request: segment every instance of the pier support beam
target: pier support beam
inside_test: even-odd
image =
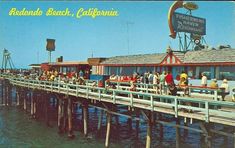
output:
[[[49,103],[50,99],[50,94],[46,94],[48,95],[42,95],[45,97],[44,100],[45,115],[45,119],[47,127],[48,126],[50,126],[49,115],[49,109],[50,101]]]
[[[9,81],[5,80],[4,87],[4,98],[3,96],[4,101],[4,105],[7,106],[8,106],[8,101],[9,95],[8,90],[9,92],[8,86],[8,82]]]
[[[108,111],[107,114],[107,129],[106,134],[105,147],[109,147],[110,131],[111,125],[111,115]]]
[[[129,130],[132,131],[132,119],[130,118],[129,117],[127,123],[129,127]],[[128,106],[128,115],[131,116],[132,116],[132,108]]]
[[[176,131],[176,148],[180,148],[180,131],[179,126],[177,126],[175,127]],[[178,118],[176,118],[176,125],[180,125],[180,122]]]
[[[5,85],[4,80],[1,80],[1,97],[2,101],[1,99],[1,104],[4,105],[4,89]]]
[[[83,119],[84,131],[84,135],[87,136],[88,132],[88,108],[87,104],[84,104],[83,107]]]
[[[62,122],[63,113],[62,112],[62,100],[58,98],[58,124],[57,122],[58,126],[59,133],[63,133]]]
[[[31,105],[30,109],[30,113],[33,118],[34,112],[34,93],[32,92],[28,93],[31,95],[29,95],[30,101],[30,107]]]
[[[33,118],[36,118],[37,106],[38,99],[36,91],[34,95],[33,98],[34,96],[33,103]]]
[[[27,110],[27,93],[24,89],[23,91],[23,108],[26,112]]]
[[[100,131],[102,124],[103,114],[103,110],[100,110],[99,116],[98,119],[98,125],[97,130]]]
[[[164,135],[164,128],[162,124],[160,122],[159,127],[159,140],[162,141],[163,141]],[[158,120],[160,121],[164,120],[162,118],[162,113],[158,113]]]
[[[235,129],[233,135],[234,136],[233,139],[233,147],[235,148]]]
[[[72,99],[70,98],[68,98],[67,112],[68,114],[68,136],[69,138],[73,138],[74,136],[72,129]]]
[[[152,115],[152,112],[149,112],[149,114],[147,122],[148,124],[147,129],[146,142],[146,148],[150,148],[151,146],[151,138],[152,134],[151,136],[152,132],[151,134],[152,127],[152,123],[151,119]]]
[[[200,123],[200,128],[202,129],[205,140],[205,145],[206,143],[207,148],[211,148],[212,147],[211,140],[210,127],[209,123]]]
[[[136,120],[136,136],[138,139],[139,135],[139,120]],[[139,118],[140,117],[140,113],[138,109],[136,109],[136,118]]]
[[[16,88],[16,105],[19,106],[20,104],[20,93],[21,93],[19,89],[20,88]]]

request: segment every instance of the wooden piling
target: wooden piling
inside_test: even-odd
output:
[[[151,134],[152,124],[151,120],[152,112],[149,112],[149,114],[147,122],[148,124],[147,129],[146,142],[146,148],[150,148],[151,146]]]
[[[127,123],[129,127],[129,130],[132,131],[132,119],[130,118],[129,117]],[[131,108],[128,107],[128,115],[131,116],[132,116],[132,113]]]
[[[69,138],[73,138],[74,137],[72,129],[72,99],[70,98],[68,98],[67,112],[68,114],[68,136]]]
[[[68,102],[66,98],[66,96],[63,101],[62,109],[62,113],[63,117],[62,116],[63,121],[62,119],[63,124],[62,128],[63,126],[63,130],[65,133],[66,129],[67,115],[66,111],[67,109],[67,102]]]
[[[4,80],[1,80],[1,100],[2,98],[1,103],[3,106],[4,102]]]
[[[180,131],[179,126],[177,126],[175,127],[176,131],[176,148],[180,148]],[[180,122],[178,118],[176,118],[176,125],[180,125]]]
[[[211,148],[212,147],[211,142],[211,140],[210,127],[209,123],[203,123],[205,122],[201,123],[200,124],[200,128],[202,129],[204,137],[205,143],[207,147],[207,148]]]
[[[27,101],[26,103],[27,94],[25,90],[23,90],[23,108],[26,112],[27,108]]]
[[[34,98],[33,101],[33,118],[37,118],[36,117],[37,103],[38,100],[36,92],[35,93],[33,97]]]
[[[45,119],[47,127],[48,126],[50,126],[49,115],[49,103],[50,99],[49,101],[50,97],[50,94],[46,94],[48,95],[42,95],[45,96],[44,101],[45,115]]]
[[[234,133],[233,136],[234,134],[233,141],[233,145],[234,143],[233,147],[235,148],[235,127],[234,129]]]
[[[30,91],[29,93],[30,103],[30,115],[33,116],[34,112],[34,96],[33,92]]]
[[[107,112],[107,129],[106,134],[105,147],[109,147],[110,131],[111,123],[111,114]]]
[[[162,124],[159,124],[159,140],[162,141],[164,137],[164,128]],[[158,120],[161,121],[162,121],[162,113],[158,113]]]
[[[139,137],[139,120],[136,120],[136,137]],[[140,113],[138,109],[136,111],[136,117],[139,118],[140,117]]]
[[[5,96],[5,106],[8,106],[9,92],[8,84],[6,84],[5,89],[6,87],[5,92],[6,95]]]
[[[84,135],[87,136],[88,132],[88,107],[85,103],[85,105],[83,105],[83,123],[84,131]]]
[[[99,116],[98,119],[98,125],[97,130],[99,131],[101,129],[102,123],[103,114],[103,110],[100,110]]]
[[[63,117],[62,112],[62,100],[58,98],[58,119],[57,126],[58,124],[59,133],[62,133],[62,115]]]
[[[18,88],[16,88],[16,105],[19,106],[20,104],[20,89]]]

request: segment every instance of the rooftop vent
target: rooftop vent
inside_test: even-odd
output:
[[[231,48],[231,46],[229,45],[220,45],[219,44],[218,49]]]

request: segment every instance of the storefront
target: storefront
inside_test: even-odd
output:
[[[235,80],[235,49],[228,48],[212,50],[213,49],[205,49],[197,51],[177,52],[172,50],[168,48],[167,53],[163,53],[147,54],[138,55],[118,56],[105,59],[95,65],[92,65],[92,69],[101,69],[97,71],[92,71],[92,74],[109,75],[113,74],[122,76],[126,75],[127,76],[136,73],[142,74],[146,72],[156,72],[171,71],[174,78],[178,75],[183,71],[187,72],[188,76],[192,79],[201,79],[201,73],[205,73],[209,79],[217,78],[218,79],[223,79],[225,78],[229,80]]]

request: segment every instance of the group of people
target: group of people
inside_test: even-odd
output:
[[[168,94],[175,95],[177,94],[177,90],[182,90],[186,96],[189,95],[189,79],[187,73],[184,71],[180,72],[182,73],[175,78],[179,81],[178,86],[177,88],[173,77],[173,76],[170,71],[165,72],[164,70],[162,73],[158,72],[153,73],[151,72],[147,72],[143,74],[135,73],[132,76],[128,77],[125,76],[121,78],[118,77],[120,76],[115,76],[114,74],[110,76],[110,80],[119,80],[123,81],[127,80],[130,81],[130,86],[131,86],[130,90],[136,90],[135,87],[134,83],[136,83],[153,84],[153,88],[156,89],[156,93],[161,94],[162,94],[162,91],[166,93],[168,92]],[[219,86],[216,79],[212,79],[212,80],[209,86],[207,83],[207,77],[205,73],[201,73],[201,87],[206,88],[217,88],[219,93],[218,94],[222,96],[222,100],[224,100],[225,96],[229,94],[229,87],[227,79],[223,80],[221,85]]]
[[[158,72],[153,73],[151,72],[146,72],[143,74],[135,73],[131,76],[127,77],[128,76],[124,76],[120,78],[119,76],[115,76],[114,74],[111,75],[109,79],[112,80],[129,81],[131,86],[131,90],[135,90],[135,86],[134,83],[147,84],[153,84],[153,88],[156,89],[156,93],[161,94],[163,90],[164,92],[168,91],[164,89],[168,87],[164,87],[167,86],[168,86],[171,94],[174,95],[176,95],[177,90],[176,89],[173,76],[170,71],[167,72],[163,71],[162,73]]]
[[[36,72],[31,71],[27,70],[23,70],[25,71],[18,71],[13,73],[9,73],[15,75],[17,77],[26,79],[30,79],[42,81],[52,81],[64,83],[81,84],[85,84],[84,74],[82,70],[81,69],[78,73],[76,72],[59,73],[57,70],[52,70]]]

